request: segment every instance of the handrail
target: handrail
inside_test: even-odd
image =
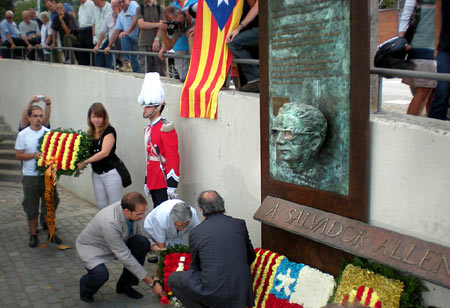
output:
[[[391,69],[387,68],[371,67],[370,70],[370,74],[379,75],[379,91],[377,112],[381,112],[382,108],[382,83],[383,77],[391,78],[396,77],[401,78],[405,77],[425,79],[450,82],[450,74],[425,72],[409,70]],[[117,54],[131,54],[145,56],[158,56],[158,52],[138,51],[109,50],[114,57]],[[54,50],[69,51],[89,52],[91,60],[90,64],[92,67],[92,56],[93,50],[84,48],[72,47],[54,47]],[[232,63],[240,64],[259,65],[259,59],[233,59]],[[178,54],[167,52],[162,55],[166,58],[190,59],[190,55]],[[16,46],[16,49],[21,49],[23,58],[23,50],[27,49],[27,47],[20,46]],[[4,46],[0,46],[0,49],[11,49],[8,47]],[[32,46],[33,49],[45,49],[42,47],[38,47]],[[226,88],[228,88],[229,80],[228,76],[226,84]],[[97,50],[101,53],[104,53],[104,50]],[[145,58],[145,62],[147,65],[147,58]],[[49,54],[52,58],[52,53]],[[44,48],[48,50],[50,48]]]

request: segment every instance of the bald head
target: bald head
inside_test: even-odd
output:
[[[29,11],[26,10],[22,12],[22,20],[27,23],[31,22],[30,21],[30,15]]]
[[[224,201],[222,198],[216,191],[212,190],[208,190],[201,193],[198,199],[199,208],[202,210],[204,216],[206,217],[213,214],[220,213],[224,213],[225,211],[224,205]]]
[[[14,13],[10,10],[9,10],[5,12],[5,18],[9,19],[7,18],[12,18],[14,17]]]

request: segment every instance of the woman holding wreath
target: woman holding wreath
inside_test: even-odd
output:
[[[91,157],[77,164],[78,170],[82,170],[87,164],[92,164],[92,180],[96,199],[99,210],[100,210],[108,205],[121,200],[123,194],[122,189],[122,181],[120,176],[112,162],[118,159],[115,153],[117,136],[115,130],[110,124],[108,114],[102,103],[97,102],[91,105],[88,112],[87,121],[89,127],[88,134],[93,137],[92,144],[90,150]]]

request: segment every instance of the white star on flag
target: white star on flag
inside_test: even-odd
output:
[[[279,293],[280,291],[280,290],[284,288],[284,292],[286,296],[290,296],[291,292],[290,288],[289,290],[290,285],[296,281],[296,279],[291,277],[290,275],[291,273],[291,269],[288,269],[286,275],[280,273],[276,278],[280,281],[281,281],[281,284],[276,286],[275,288]]]
[[[229,4],[228,0],[218,0],[218,2],[217,6],[220,6],[222,2],[225,2],[227,6],[228,4],[229,6]]]

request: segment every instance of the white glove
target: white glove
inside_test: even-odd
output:
[[[169,199],[175,199],[177,196],[176,191],[175,193],[176,188],[172,187],[168,187],[167,190],[167,192]]]

